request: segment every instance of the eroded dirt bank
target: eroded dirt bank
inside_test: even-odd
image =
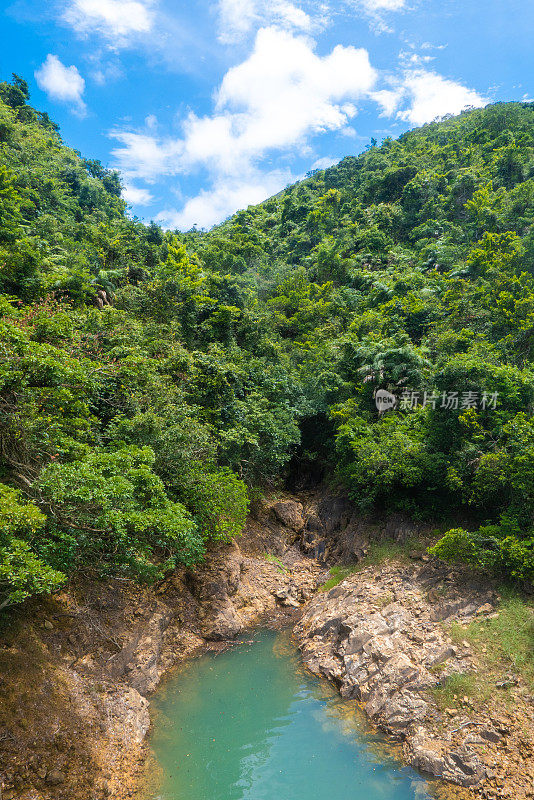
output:
[[[179,571],[154,589],[143,589],[127,582],[79,583],[54,599],[26,610],[13,625],[0,633],[0,774],[1,800],[101,800],[105,798],[120,800],[133,796],[145,754],[145,739],[150,723],[148,698],[168,669],[208,647],[217,648],[246,628],[260,623],[289,624],[324,579],[326,570],[301,552],[297,541],[304,527],[300,503],[278,501],[258,503],[239,542],[212,550],[203,566],[192,572]]]
[[[80,583],[45,605],[29,608],[14,627],[0,635],[0,783],[4,786],[1,800],[121,800],[135,796],[146,753],[145,738],[150,722],[148,698],[170,668],[207,648],[220,648],[242,631],[257,624],[292,624],[309,669],[335,682],[343,695],[359,703],[374,723],[402,744],[406,760],[417,768],[455,783],[465,795],[520,800],[534,797],[534,701],[520,681],[508,692],[506,703],[496,688],[494,700],[482,708],[461,697],[453,710],[440,707],[432,692],[447,675],[475,672],[480,666],[468,643],[452,643],[448,626],[452,621],[461,624],[495,614],[499,598],[494,589],[423,555],[422,548],[406,563],[389,563],[362,569],[328,592],[315,593],[327,574],[316,557],[331,564],[359,562],[377,537],[400,542],[420,533],[411,522],[398,516],[381,522],[362,520],[344,497],[310,495],[298,499],[289,495],[256,504],[240,542],[214,549],[202,567],[192,572],[180,571],[150,591],[119,580],[108,584]]]

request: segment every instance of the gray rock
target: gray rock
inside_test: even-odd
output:
[[[421,772],[437,777],[441,777],[445,769],[445,759],[436,751],[422,745],[414,747],[412,756],[410,762],[413,767]]]
[[[454,647],[448,645],[432,653],[427,663],[430,666],[436,666],[444,663],[451,658],[456,655],[456,651]]]
[[[436,777],[440,777],[462,786],[469,787],[478,785],[486,776],[486,771],[477,754],[465,747],[449,752],[444,742],[428,734],[421,726],[408,743],[408,760],[411,765],[420,770]]]
[[[365,644],[372,639],[372,635],[366,631],[362,631],[350,635],[347,640],[344,650],[344,655],[349,655],[356,654],[362,651]]]
[[[471,590],[469,596],[451,592],[445,579],[449,573],[436,561],[422,567],[414,566],[370,568],[348,578],[329,592],[312,600],[295,631],[300,640],[305,662],[314,672],[325,675],[338,685],[341,696],[359,701],[364,711],[380,729],[403,742],[407,759],[417,769],[465,787],[475,786],[485,778],[485,767],[472,748],[477,742],[465,741],[453,750],[446,733],[438,727],[441,716],[428,690],[439,682],[439,677],[428,668],[446,663],[445,675],[453,669],[471,669],[472,665],[463,650],[459,651],[452,645],[440,621],[444,620],[473,618],[485,595]],[[480,741],[490,741],[496,730]]]
[[[204,627],[203,634],[205,639],[217,641],[235,638],[243,629],[243,624],[232,603],[228,601],[219,607],[215,617]]]
[[[446,765],[443,774],[444,778],[465,787],[477,786],[485,777],[486,771],[484,766],[476,754],[463,748],[459,750],[451,752],[446,758]]]
[[[499,743],[503,738],[501,733],[496,730],[492,728],[484,728],[481,730],[479,730],[479,735],[484,739],[490,742],[495,743]]]
[[[397,730],[406,728],[416,721],[422,721],[426,716],[428,709],[428,704],[416,694],[407,690],[396,692],[393,698],[388,698],[383,707],[383,717],[386,729],[393,733]]]

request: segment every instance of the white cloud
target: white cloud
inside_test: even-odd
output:
[[[364,14],[370,18],[372,26],[378,31],[389,30],[383,18],[389,13],[408,10],[408,0],[340,0],[296,0],[292,2],[288,0],[218,0],[219,39],[226,44],[236,44],[261,27],[272,25],[294,31],[309,33],[323,29],[328,25],[332,17],[352,15],[355,11],[358,15]]]
[[[382,89],[371,93],[371,98],[382,107],[382,114],[385,116],[391,116],[396,112],[405,92],[403,87],[399,85],[397,89]]]
[[[484,97],[477,92],[453,80],[444,77],[435,72],[422,69],[406,72],[400,89],[401,97],[407,98],[408,106],[398,112],[398,118],[416,125],[421,125],[447,114],[458,114],[467,107],[481,107],[488,103],[488,99]]]
[[[246,60],[226,73],[216,97],[216,114],[201,118],[191,115],[185,123],[184,159],[187,164],[210,163],[224,171],[239,170],[244,159],[253,159],[272,149],[281,149],[305,144],[308,137],[316,133],[343,128],[356,111],[353,102],[365,96],[375,83],[376,74],[370,64],[367,50],[337,45],[328,56],[317,56],[309,40],[270,27],[258,31],[253,52]]]
[[[135,186],[131,183],[125,183],[123,190],[122,195],[128,204],[133,204],[143,206],[149,205],[155,199],[148,189]]]
[[[257,17],[256,4],[256,0],[220,0],[219,5],[219,37],[222,42],[229,44],[236,42],[250,31]]]
[[[421,66],[410,66],[401,59],[399,75],[391,77],[383,76],[380,84],[365,49],[338,45],[326,56],[317,55],[312,39],[275,27],[265,27],[257,32],[253,49],[246,59],[227,71],[215,95],[212,114],[200,116],[191,111],[183,120],[180,136],[161,137],[155,117],[149,114],[141,131],[116,130],[111,133],[117,143],[112,153],[127,182],[144,181],[151,184],[165,177],[202,172],[205,188],[195,197],[181,199],[181,186],[174,186],[180,205],[161,212],[157,219],[172,227],[188,228],[194,224],[208,228],[241,207],[258,202],[282,189],[293,177],[289,169],[273,169],[271,158],[276,155],[285,157],[312,156],[314,136],[327,132],[356,136],[352,123],[358,112],[357,105],[370,100],[380,105],[383,114],[418,126],[449,113],[458,113],[467,106],[482,106],[487,101],[478,92]],[[328,166],[331,160],[324,158],[313,164],[314,168]],[[141,189],[134,183],[136,192],[150,191]]]
[[[210,116],[200,117],[191,112],[183,123],[183,135],[179,138],[162,139],[150,132],[113,131],[112,136],[121,144],[113,150],[117,165],[129,179],[143,179],[150,182],[164,176],[206,169],[212,182],[211,188],[188,200],[182,211],[168,213],[183,226],[189,222],[207,225],[220,220],[243,204],[256,202],[283,187],[290,178],[289,174],[261,168],[262,161],[273,151],[305,153],[311,137],[321,132],[347,129],[347,122],[357,114],[355,102],[367,96],[376,82],[376,73],[370,64],[367,50],[337,45],[328,56],[317,56],[310,40],[273,27],[258,31],[253,51],[247,59],[226,73],[216,95],[214,113]]]
[[[371,13],[375,12],[390,11],[398,11],[403,10],[406,6],[406,0],[361,0],[362,4],[367,11]]]
[[[133,178],[141,178],[148,181],[152,181],[159,177],[177,172],[177,159],[181,156],[183,148],[181,140],[159,140],[151,135],[125,131],[114,131],[110,135],[121,143],[122,147],[115,148],[112,153],[116,160],[116,165],[127,176]]]
[[[278,17],[280,22],[301,31],[311,31],[314,26],[314,22],[308,13],[289,2],[276,2],[271,4],[273,14]]]
[[[197,196],[187,199],[182,209],[167,209],[156,215],[156,220],[166,227],[187,230],[196,225],[200,228],[208,228],[225,219],[237,210],[253,204],[257,204],[280,191],[296,179],[289,171],[277,170],[265,173],[251,169],[243,176],[221,176],[216,179],[211,187],[200,192]]]
[[[113,45],[120,46],[131,36],[150,32],[153,26],[152,0],[70,0],[69,4],[64,13],[64,20],[80,34],[85,35],[96,32],[110,40]]]
[[[85,113],[85,104],[82,98],[85,87],[85,81],[74,65],[67,67],[54,54],[48,54],[46,59],[39,69],[35,71],[35,76],[39,86],[51,99],[74,104],[79,113]]]
[[[349,6],[355,7],[369,17],[371,28],[378,33],[391,33],[392,29],[386,22],[387,15],[392,12],[399,12],[408,10],[407,0],[346,0]]]
[[[339,159],[334,158],[326,156],[317,159],[312,165],[312,169],[326,169],[334,164],[338,163]]]
[[[219,40],[226,44],[235,44],[259,27],[263,27],[274,24],[278,27],[307,33],[321,26],[324,20],[324,14],[314,14],[313,17],[303,9],[288,0],[219,0]]]

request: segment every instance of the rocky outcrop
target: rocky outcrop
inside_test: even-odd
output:
[[[304,529],[305,523],[303,515],[303,505],[299,502],[292,500],[286,500],[277,502],[273,505],[272,509],[275,516],[285,527],[290,529],[299,534]]]
[[[476,662],[467,644],[454,645],[446,633],[442,622],[453,619],[465,621],[494,612],[496,593],[479,586],[457,587],[448,569],[439,564],[419,562],[417,566],[368,568],[353,576],[311,602],[295,630],[307,667],[335,683],[344,697],[356,700],[377,727],[403,744],[406,760],[421,771],[466,787],[479,786],[488,772],[481,748],[474,742],[470,730],[471,720],[451,719],[440,711],[431,693],[448,675],[476,670]],[[491,733],[486,733],[485,745],[491,740]]]
[[[308,552],[317,554],[317,545],[322,545],[319,551],[330,564],[352,564],[360,562],[367,553],[371,542],[381,539],[403,543],[421,533],[420,527],[403,514],[393,514],[385,520],[362,516],[346,494],[325,493],[324,495],[312,496],[306,506],[305,513],[305,525],[301,535],[302,548]]]

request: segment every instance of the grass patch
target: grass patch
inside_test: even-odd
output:
[[[358,570],[359,565],[344,566],[334,566],[329,571],[329,577],[326,582],[319,587],[319,591],[328,591],[336,586],[349,576]]]
[[[474,698],[483,688],[478,675],[474,673],[453,673],[442,681],[440,685],[431,690],[439,706],[443,708],[455,707],[459,700],[461,701],[464,696]],[[484,693],[488,690],[484,686]]]
[[[285,573],[289,570],[287,568],[278,557],[270,553],[265,553],[265,559],[269,562],[274,564],[280,572]]]
[[[476,673],[453,674],[443,679],[441,685],[431,690],[440,708],[456,708],[464,702],[464,697],[476,703],[487,703],[499,698],[508,704],[513,698],[509,690],[513,684],[506,686],[507,678],[512,674],[520,678],[530,690],[534,691],[534,605],[512,589],[504,587],[501,591],[501,600],[496,618],[475,619],[466,627],[454,622],[449,627],[451,638],[457,644],[468,642],[480,665]],[[496,688],[499,683],[504,684],[503,688]]]
[[[420,553],[426,553],[426,545],[422,543],[420,539],[415,538],[411,538],[402,543],[389,539],[374,541],[371,542],[367,554],[361,563],[361,567],[378,565],[386,561],[408,561],[411,550]]]
[[[411,551],[426,553],[426,545],[416,538],[411,538],[402,543],[396,542],[392,539],[370,541],[367,553],[363,559],[356,564],[332,567],[329,572],[330,577],[323,585],[319,587],[319,591],[327,591],[333,588],[349,576],[369,566],[376,566],[387,561],[396,561],[407,562]]]
[[[534,605],[512,589],[504,588],[501,591],[501,602],[498,609],[499,616],[492,619],[473,620],[466,628],[454,622],[450,629],[451,638],[456,642],[467,641],[488,672],[488,676],[494,680],[493,685],[503,679],[511,672],[521,678],[531,691],[534,690]]]
[[[440,684],[430,690],[438,706],[442,710],[451,709],[468,711],[480,705],[488,705],[497,692],[494,677],[482,671],[467,673],[454,673],[442,679]],[[499,692],[499,697],[507,703],[510,698],[508,692]]]

